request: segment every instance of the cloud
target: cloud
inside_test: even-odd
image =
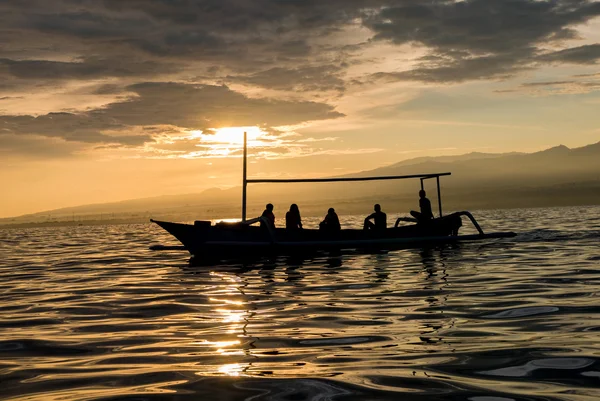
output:
[[[46,158],[57,159],[67,157],[72,155],[83,148],[81,144],[71,143],[65,141],[59,138],[51,138],[34,135],[25,136],[12,134],[0,134],[0,159],[7,160],[13,156],[24,157],[28,159],[48,159]]]
[[[555,63],[591,64],[596,64],[599,59],[600,61],[600,44],[593,44],[591,45],[585,45],[545,54],[539,57],[540,60]]]
[[[227,76],[226,80],[272,89],[288,91],[325,91],[332,90],[343,92],[345,88],[345,83],[341,76],[342,67],[334,65],[322,65],[318,66],[305,66],[294,68],[275,67],[249,75],[235,76]]]
[[[446,1],[435,1],[424,3],[407,2],[399,5],[387,7],[365,19],[366,25],[375,32],[375,40],[386,40],[398,45],[410,44],[427,48],[430,52],[429,57],[420,60],[414,68],[400,72],[375,74],[376,77],[392,80],[416,80],[428,82],[458,82],[477,79],[506,78],[526,69],[535,68],[537,62],[571,62],[588,63],[597,59],[596,45],[584,46],[545,54],[543,47],[550,44],[556,45],[578,37],[573,27],[600,15],[600,3],[582,0],[549,1],[521,0],[475,0],[458,2]]]
[[[600,90],[600,80],[593,78],[600,77],[598,74],[581,74],[573,76],[573,78],[588,78],[584,80],[578,79],[553,81],[526,82],[513,89],[501,90],[494,91],[498,93],[523,92],[537,96],[564,94],[577,94],[588,93]]]
[[[375,39],[391,41],[398,44],[413,43],[439,50],[462,50],[473,54],[502,53],[512,53],[515,49],[519,50],[554,41],[575,38],[577,34],[569,28],[575,24],[582,23],[600,14],[600,4],[594,2],[578,0],[554,1],[514,0],[473,0],[460,2],[446,1],[434,1],[421,4],[406,1],[404,5],[387,7],[367,20],[367,25],[376,32]]]
[[[152,126],[166,126],[177,127],[181,130],[204,130],[211,128],[226,126],[263,126],[268,127],[297,124],[308,121],[336,118],[343,116],[330,105],[307,101],[290,101],[262,98],[250,98],[225,86],[195,85],[176,83],[166,83],[148,82],[132,85],[125,88],[136,95],[130,99],[112,103],[102,108],[78,113],[51,113],[40,116],[0,116],[0,134],[36,135],[61,138],[65,140],[90,143],[114,143],[126,146],[136,146],[152,140]],[[139,130],[140,127],[148,127],[151,131]]]
[[[160,63],[152,61],[139,61],[128,58],[117,58],[111,59],[90,57],[74,62],[68,62],[41,60],[22,60],[0,59],[0,67],[5,66],[8,74],[13,77],[24,79],[66,80],[81,80],[111,77],[139,77],[169,73],[179,70],[173,63]]]
[[[307,121],[337,118],[344,116],[328,104],[308,101],[291,101],[263,98],[250,98],[225,86],[201,85],[194,85],[175,83],[159,83],[149,82],[130,86],[126,88],[139,96],[129,101],[112,104],[100,112],[129,125],[159,125],[164,124],[173,125],[192,130],[198,130],[226,126],[265,126],[269,127],[298,124]]]
[[[561,46],[568,40],[578,39],[576,26],[600,15],[600,3],[587,0],[473,0],[469,1],[361,0],[298,1],[264,0],[102,0],[93,2],[80,0],[28,1],[5,1],[0,4],[0,35],[2,63],[12,76],[24,79],[46,79],[147,78],[164,74],[220,67],[219,77],[230,81],[285,91],[343,91],[344,83],[345,58],[360,59],[362,53],[348,54],[348,49],[360,42],[362,49],[379,40],[398,45],[412,44],[426,49],[430,54],[405,71],[388,73],[386,79],[438,82],[459,82],[486,78],[502,78],[536,67],[535,63],[592,63],[598,59],[596,44],[547,52],[548,45]],[[359,25],[367,29],[374,35],[371,42],[349,37],[333,40],[331,35]]]
[[[542,82],[534,82],[524,83],[520,86],[525,87],[535,87],[552,86],[570,84],[574,83],[576,81],[546,81]]]
[[[63,113],[50,113],[40,116],[0,116],[0,137],[4,134],[23,135],[33,135],[58,138],[68,141],[88,143],[118,143],[124,145],[140,145],[151,139],[146,135],[108,135],[102,132],[120,130],[125,127],[116,121],[109,119],[98,113],[82,113],[78,114],[61,112]]]
[[[389,73],[383,72],[372,74],[373,79],[389,81],[417,81],[439,83],[454,83],[481,79],[500,78],[508,78],[517,72],[532,68],[525,61],[532,54],[531,49],[524,49],[519,58],[516,54],[507,54],[476,56],[447,56],[443,55],[431,56],[414,68],[405,71]]]

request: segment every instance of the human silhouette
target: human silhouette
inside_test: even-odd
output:
[[[430,200],[426,196],[426,192],[420,189],[419,194],[420,199],[419,200],[420,212],[412,211],[410,213],[413,217],[417,219],[417,222],[425,222],[430,220],[434,218],[431,206]]]
[[[297,204],[292,204],[289,210],[286,214],[286,230],[293,230],[302,229],[302,224],[299,209]]]
[[[319,225],[320,229],[325,231],[332,232],[336,232],[341,230],[341,226],[337,215],[334,208],[329,208],[327,214],[324,219]]]
[[[387,220],[386,222],[387,217],[385,213],[381,211],[381,206],[378,204],[374,204],[374,213],[365,218],[364,225],[365,230],[373,229],[378,230],[385,230],[387,227]],[[373,218],[374,222],[369,221]]]
[[[262,214],[261,217],[266,217],[267,219],[268,224],[271,228],[275,228],[275,217],[273,211],[274,206],[270,203],[268,204],[267,204],[265,209]],[[260,222],[261,227],[265,227],[266,228],[267,226],[263,220],[261,220],[261,224]]]

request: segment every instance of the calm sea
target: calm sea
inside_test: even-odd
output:
[[[456,400],[487,401],[540,400],[600,400],[600,207],[483,211],[474,213],[486,231],[517,231],[518,237],[427,249],[410,249],[377,254],[348,254],[304,260],[281,258],[245,266],[234,264],[201,268],[189,267],[189,256],[181,251],[149,251],[152,244],[177,244],[154,224],[0,230],[0,398],[6,400]],[[360,217],[346,218],[345,225],[360,225]]]

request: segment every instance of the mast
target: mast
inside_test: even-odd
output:
[[[242,222],[246,222],[246,208],[247,186],[247,132],[244,132],[243,145],[243,168],[242,203]]]
[[[441,196],[440,181],[439,176],[436,177],[437,185],[437,192],[439,211],[439,217],[442,217],[442,205]]]

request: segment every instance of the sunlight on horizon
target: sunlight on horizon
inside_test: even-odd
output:
[[[211,148],[203,151],[191,152],[182,157],[197,157],[201,156],[220,157],[241,157],[243,146],[244,132],[247,132],[247,144],[248,148],[260,149],[280,147],[283,143],[279,137],[262,130],[256,126],[248,126],[244,127],[226,127],[208,130],[205,132],[200,130],[194,131],[190,131],[190,135],[189,139],[197,139],[202,142],[197,146],[207,146]]]

